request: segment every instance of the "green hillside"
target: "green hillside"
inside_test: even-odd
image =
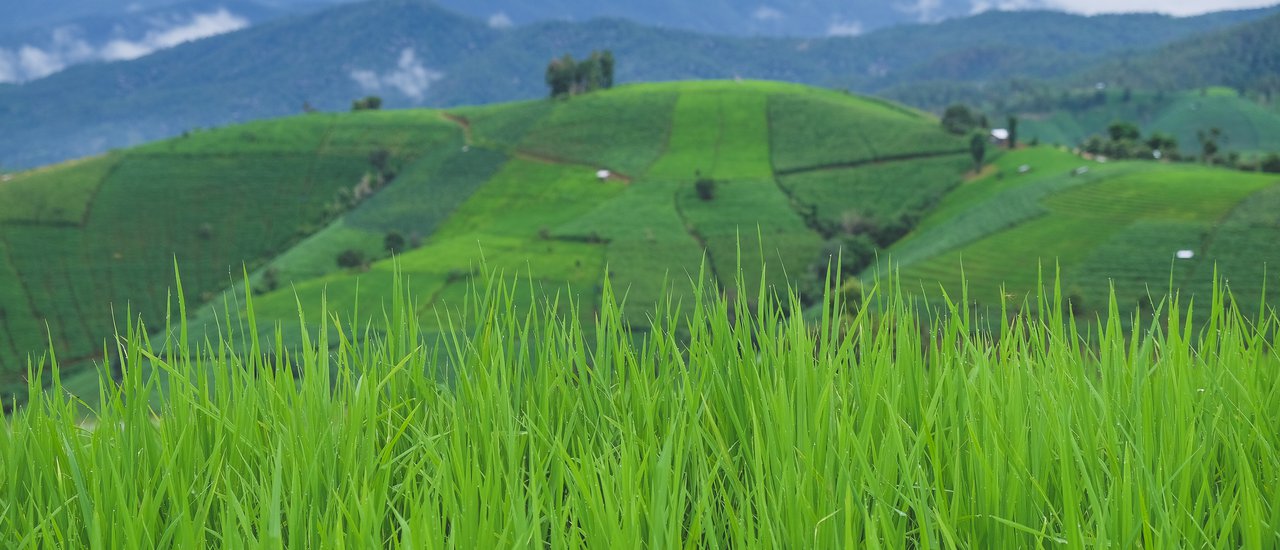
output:
[[[1229,86],[1235,89],[1262,92],[1271,97],[1280,92],[1280,77],[1275,73],[1280,60],[1280,16],[1274,13],[1257,20],[1187,38],[1138,55],[1125,55],[1087,70],[1077,76],[1077,82],[1094,82],[1100,80],[1149,89],[1170,90],[1209,86]]]
[[[1224,150],[1238,152],[1246,156],[1280,151],[1280,110],[1240,96],[1234,91],[1223,88],[1211,88],[1198,91],[1159,93],[1113,91],[1104,95],[1106,101],[1084,108],[1063,108],[1047,114],[1030,113],[1022,116],[1020,130],[1025,139],[1038,139],[1042,142],[1075,145],[1092,135],[1105,135],[1108,125],[1122,120],[1139,124],[1145,133],[1158,132],[1175,136],[1183,153],[1198,153],[1197,132],[1219,127],[1225,137],[1221,144]]]
[[[393,229],[426,235],[421,248],[406,253],[398,260],[416,295],[427,297],[419,310],[427,324],[435,323],[433,304],[459,304],[469,280],[482,266],[529,277],[535,285],[550,293],[572,287],[588,315],[606,267],[614,285],[627,293],[626,312],[642,328],[663,288],[697,276],[706,257],[709,276],[726,290],[735,292],[737,266],[765,266],[771,286],[794,280],[818,260],[826,240],[806,216],[823,200],[813,190],[845,188],[849,205],[886,217],[916,206],[911,192],[887,199],[894,189],[929,189],[938,197],[956,184],[967,163],[952,161],[950,169],[914,173],[908,169],[890,179],[877,175],[887,166],[908,166],[917,158],[955,160],[965,147],[961,141],[940,131],[934,119],[898,106],[787,84],[697,82],[632,86],[556,104],[543,101],[450,111],[449,116],[465,127],[472,146],[455,156],[494,155],[497,171],[489,180],[472,179],[478,186],[433,229],[404,225]],[[391,281],[392,263],[385,260],[372,265],[369,272],[334,271],[254,300],[259,315],[286,320],[296,317],[296,299],[317,307],[323,294],[338,310],[350,310],[356,298],[377,305]],[[385,218],[380,196],[338,222],[346,231],[359,220]],[[339,251],[338,239],[326,242],[327,230],[303,245],[331,257]],[[292,251],[268,266],[282,273],[316,276],[296,270]],[[717,181],[713,200],[700,199],[694,185],[701,176]],[[381,232],[367,232],[365,254],[378,255]],[[802,178],[815,172],[829,174],[825,183],[806,185]],[[885,189],[857,200],[869,180]],[[754,293],[761,281],[748,277],[744,289]],[[597,170],[610,170],[610,181],[597,181]],[[387,191],[405,192],[411,182],[399,183]]]
[[[1274,213],[1280,201],[1280,176],[1237,172],[1194,165],[1141,162],[1094,163],[1059,150],[1035,147],[1002,156],[990,174],[953,191],[913,233],[890,248],[906,288],[937,289],[939,284],[953,296],[960,296],[962,270],[972,302],[998,309],[1002,295],[1017,302],[1035,289],[1043,264],[1045,280],[1053,280],[1055,264],[1061,269],[1063,285],[1078,313],[1106,312],[1109,285],[1114,285],[1121,308],[1152,307],[1147,297],[1165,295],[1170,288],[1207,300],[1216,271],[1243,304],[1256,304],[1262,296],[1267,260],[1280,258],[1280,246],[1274,236],[1278,226]],[[1273,283],[1267,286],[1267,302],[1280,303]],[[1192,250],[1194,259],[1176,259],[1177,251]]]
[[[456,14],[429,0],[381,0],[348,3],[306,15],[278,19],[235,32],[189,43],[131,61],[114,63],[88,63],[18,86],[0,86],[0,119],[8,123],[0,136],[0,166],[23,169],[178,135],[185,131],[300,113],[306,105],[323,110],[345,110],[353,99],[375,92],[392,107],[448,107],[544,97],[546,62],[568,53],[581,57],[594,50],[609,49],[616,55],[618,82],[745,78],[788,81],[880,94],[892,89],[920,90],[941,79],[987,90],[989,82],[1007,79],[1053,79],[1074,74],[1127,53],[1145,51],[1214,30],[1220,30],[1274,13],[1275,8],[1179,17],[1144,14],[1084,16],[1044,11],[994,11],[927,24],[884,28],[856,36],[803,37],[726,36],[726,24],[715,23],[715,35],[648,26],[634,20],[565,18],[543,2],[521,7],[520,12],[538,11],[546,21],[505,29],[491,28],[484,19]],[[684,14],[718,11],[705,4],[680,3],[680,26],[702,26]],[[945,108],[913,93],[896,96],[913,105]],[[857,19],[870,26],[866,5],[859,5]],[[465,2],[471,11],[494,3]],[[784,10],[800,12],[815,8],[791,5]],[[517,20],[526,20],[513,8],[505,13]],[[646,16],[662,12],[645,3]],[[574,6],[603,4],[570,0]]]
[[[183,291],[189,304],[212,303],[196,313],[197,325],[214,332],[226,298],[245,265],[251,273],[259,321],[296,320],[298,299],[317,312],[323,294],[339,315],[376,312],[390,290],[389,234],[407,241],[398,262],[418,297],[424,324],[435,324],[434,305],[459,303],[480,266],[525,276],[550,294],[570,287],[588,317],[605,269],[627,299],[625,312],[642,328],[665,283],[696,277],[706,256],[708,275],[728,292],[737,292],[737,266],[766,266],[769,285],[796,279],[821,260],[831,227],[850,212],[878,220],[926,208],[961,180],[967,144],[942,132],[934,118],[893,104],[794,85],[750,82],[692,82],[628,86],[562,101],[538,101],[442,111],[420,110],[301,116],[201,132],[100,157],[18,174],[0,186],[1,289],[0,365],[9,384],[18,382],[26,356],[47,349],[46,324],[60,358],[71,364],[101,354],[104,339],[132,313],[157,324],[177,312],[169,295],[175,259],[182,270]],[[346,252],[362,258],[367,267],[340,268],[336,259]],[[700,177],[716,181],[710,201],[700,196],[695,184]],[[378,173],[394,177],[385,187],[368,194]],[[750,278],[743,288],[754,293],[760,281]],[[908,168],[926,161],[926,171]]]

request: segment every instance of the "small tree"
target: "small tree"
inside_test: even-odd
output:
[[[1019,121],[1017,117],[1012,115],[1008,117],[1008,130],[1009,134],[1008,141],[1008,148],[1012,150],[1017,148],[1018,138],[1018,123]]]
[[[1261,171],[1269,173],[1280,173],[1280,154],[1272,153],[1262,159],[1259,166]]]
[[[709,201],[715,199],[716,183],[712,178],[700,177],[695,184],[695,190],[699,198],[704,201]]]
[[[1153,132],[1146,141],[1146,145],[1154,151],[1161,151],[1163,157],[1167,158],[1172,157],[1178,148],[1178,143],[1176,138],[1171,135],[1158,132]]]
[[[980,133],[974,133],[970,140],[970,152],[974,162],[974,171],[977,172],[981,171],[985,157],[987,140],[985,136]]]
[[[338,254],[336,259],[337,265],[341,268],[347,269],[359,267],[365,265],[365,259],[364,255],[361,251],[353,249],[347,249]]]
[[[1202,157],[1206,164],[1213,164],[1216,156],[1220,149],[1219,141],[1222,137],[1222,132],[1219,128],[1215,127],[1207,131],[1201,130],[1197,132],[1197,138],[1201,145]]]
[[[384,238],[384,249],[391,254],[398,254],[405,249],[407,242],[405,237],[400,233],[394,230],[388,232]]]
[[[602,77],[602,88],[609,89],[614,86],[615,78],[615,59],[613,53],[609,50],[604,50],[600,56],[600,66]]]
[[[974,129],[980,126],[980,116],[976,115],[969,107],[959,104],[950,106],[946,109],[941,120],[942,127],[949,132],[958,135],[962,135],[970,132]]]
[[[576,63],[571,55],[567,54],[561,58],[552,60],[546,70],[545,79],[550,91],[550,97],[555,98],[565,97],[572,94],[576,75]]]
[[[377,96],[367,96],[367,97],[354,101],[352,105],[352,111],[375,110],[380,110],[382,103],[382,99]]]
[[[1134,123],[1119,121],[1111,124],[1108,128],[1108,134],[1112,141],[1136,141],[1140,139],[1140,130]]]

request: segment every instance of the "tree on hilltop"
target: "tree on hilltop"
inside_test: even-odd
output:
[[[354,101],[352,105],[352,111],[375,110],[380,110],[382,103],[382,99],[378,96],[367,96],[367,97]]]
[[[545,80],[552,98],[569,97],[598,90],[611,88],[614,83],[615,60],[611,51],[592,51],[587,59],[576,61],[571,54],[566,54],[560,58],[552,60],[548,65],[545,72]]]
[[[958,135],[963,135],[980,128],[985,128],[987,125],[985,117],[963,104],[956,104],[947,108],[942,116],[941,123],[944,129],[953,134]]]

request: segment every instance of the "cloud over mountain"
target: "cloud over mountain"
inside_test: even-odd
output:
[[[428,68],[420,61],[412,48],[405,48],[401,53],[395,69],[381,73],[366,69],[354,69],[349,72],[349,76],[367,93],[380,93],[387,89],[393,89],[416,101],[421,101],[432,84],[444,77],[443,73]]]
[[[11,48],[0,48],[0,83],[24,82],[45,77],[75,64],[96,61],[114,61],[134,59],[187,42],[241,29],[249,25],[249,19],[237,15],[224,8],[209,12],[193,14],[189,17],[171,18],[149,17],[146,22],[150,28],[141,36],[116,38],[98,45],[91,44],[75,25],[60,27],[52,31],[48,40],[41,44],[24,44]]]

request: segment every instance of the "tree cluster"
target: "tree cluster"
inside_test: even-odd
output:
[[[577,61],[569,54],[551,61],[547,67],[545,77],[552,98],[568,97],[602,89],[613,88],[615,61],[611,51],[606,50],[602,52],[593,51],[587,59]]]
[[[1094,135],[1084,141],[1082,148],[1085,152],[1095,155],[1100,155],[1116,159],[1147,159],[1178,160],[1182,157],[1178,150],[1178,140],[1172,136],[1155,131],[1144,139],[1137,125],[1129,122],[1115,122],[1109,126],[1106,135]]]
[[[981,113],[963,104],[957,104],[949,107],[945,110],[941,120],[942,127],[950,133],[957,135],[964,135],[979,130],[983,130],[990,127],[987,117]]]
[[[1259,166],[1260,171],[1270,173],[1280,173],[1280,154],[1275,153],[1271,153],[1260,161]]]
[[[351,109],[353,112],[367,110],[380,110],[382,103],[382,99],[377,96],[367,96],[367,97],[353,101]]]

